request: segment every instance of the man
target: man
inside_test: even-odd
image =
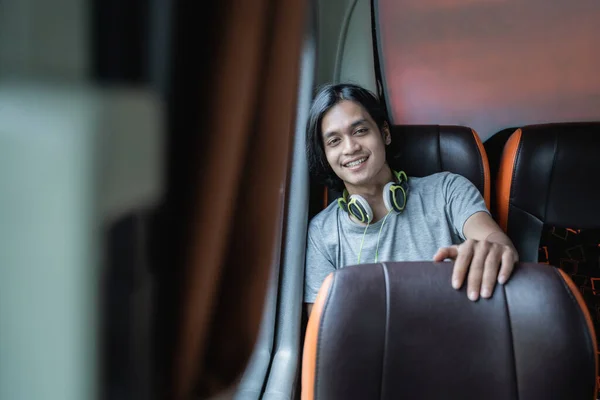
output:
[[[392,171],[387,160],[386,147],[392,141],[384,110],[373,93],[354,84],[326,85],[318,93],[311,108],[307,130],[307,153],[310,171],[331,189],[347,191],[341,204],[334,202],[312,219],[308,228],[304,301],[307,305],[309,314],[323,280],[330,273],[347,265],[380,261],[415,261],[432,260],[438,262],[448,259],[455,260],[451,285],[459,290],[467,279],[467,296],[473,301],[491,296],[496,282],[503,284],[508,280],[518,259],[517,253],[512,243],[492,218],[479,192],[472,183],[460,175],[444,172],[421,178],[409,177],[405,183],[401,171]]]

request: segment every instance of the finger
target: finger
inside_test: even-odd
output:
[[[456,246],[451,246],[453,247],[445,247],[438,249],[438,250],[434,256],[433,259],[434,262],[440,262],[448,258],[454,258],[458,255],[458,251]]]
[[[457,251],[456,259],[454,265],[452,277],[452,284],[453,288],[457,289],[461,288],[464,282],[473,254],[473,250],[474,242],[469,240],[463,243]]]
[[[514,269],[515,264],[518,260],[514,252],[510,249],[511,250],[504,251],[502,257],[502,263],[498,277],[498,283],[502,284],[506,283],[506,282],[512,273]]]
[[[489,242],[481,241],[475,246],[472,260],[469,268],[467,293],[470,300],[476,301],[479,297],[483,273],[485,259],[486,259],[489,252],[490,245]]]
[[[492,295],[500,267],[502,256],[502,249],[498,246],[492,246],[485,260],[480,295],[484,298],[488,298]]]

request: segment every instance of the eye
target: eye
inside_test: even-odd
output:
[[[355,135],[363,135],[367,133],[368,129],[366,128],[360,128],[355,131]]]
[[[334,146],[338,144],[340,140],[339,138],[335,137],[330,139],[327,142],[327,146]]]

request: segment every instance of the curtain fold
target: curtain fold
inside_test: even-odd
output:
[[[195,197],[188,257],[182,277],[182,303],[178,342],[175,347],[172,384],[173,398],[184,399],[194,396],[209,397],[229,388],[243,371],[252,351],[258,332],[274,249],[280,215],[280,200],[288,171],[294,123],[301,48],[306,4],[300,0],[228,0],[219,26],[215,30],[213,40],[218,41],[213,71],[210,109],[198,113],[203,120],[197,124],[207,138],[198,142],[194,187]]]

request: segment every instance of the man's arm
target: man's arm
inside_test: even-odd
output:
[[[513,244],[488,213],[478,212],[469,217],[464,225],[463,232],[467,240],[460,245],[442,248],[434,255],[434,261],[442,261],[447,258],[456,259],[452,276],[452,284],[454,288],[459,289],[467,277],[467,292],[470,300],[476,300],[480,297],[489,298],[493,292],[496,281],[501,284],[505,283],[510,276],[518,259],[518,254]]]
[[[307,310],[309,315],[322,283],[331,272],[336,271],[332,259],[328,256],[326,247],[324,245],[323,236],[317,225],[311,223],[307,237],[307,242],[305,266],[304,289],[304,304],[308,305]]]

